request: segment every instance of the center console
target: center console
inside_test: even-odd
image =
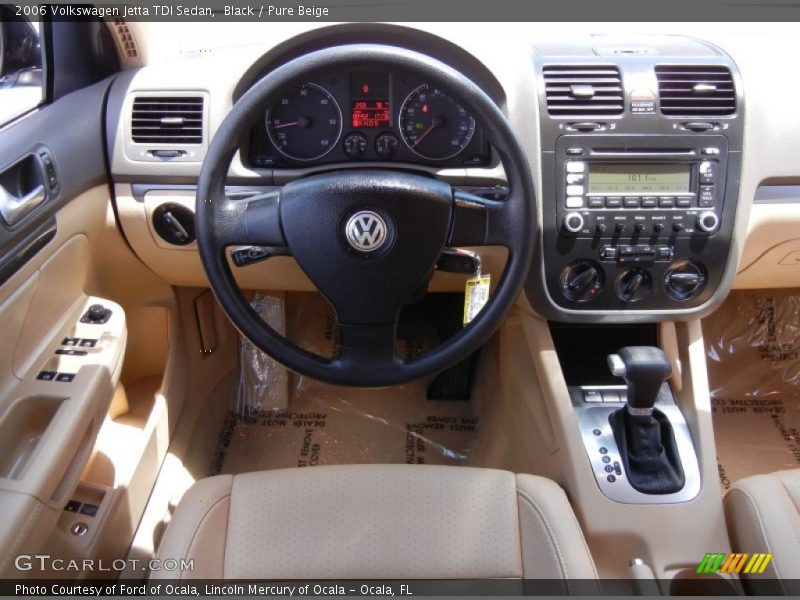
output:
[[[661,48],[626,44],[569,49],[544,47],[535,59],[542,90],[540,94],[542,154],[542,238],[536,269],[527,292],[538,312],[551,319],[573,321],[640,321],[689,316],[700,312],[726,293],[726,274],[735,268],[731,256],[741,163],[743,108],[735,65],[719,51],[699,42],[689,40]]]

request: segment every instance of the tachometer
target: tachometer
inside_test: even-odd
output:
[[[402,104],[399,117],[400,132],[404,141],[413,152],[422,157],[431,160],[443,160],[452,158],[465,149],[471,140],[475,130],[475,119],[452,98],[440,90],[426,85],[422,85],[410,93]]]
[[[340,107],[331,93],[323,87],[313,83],[307,83],[279,98],[275,105],[268,110],[266,117],[266,126],[269,139],[278,151],[286,157],[300,161],[311,161],[325,156],[336,146],[342,131],[342,115]]]

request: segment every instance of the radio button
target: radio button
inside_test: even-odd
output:
[[[638,233],[639,233],[643,232],[645,228],[645,224],[642,222],[636,222],[634,225],[634,231]]]
[[[641,208],[655,208],[657,204],[657,199],[654,197],[642,197],[641,202]]]
[[[617,247],[613,246],[602,246],[600,252],[600,259],[604,261],[612,261],[616,260],[617,256]]]
[[[566,192],[567,196],[582,196],[584,192],[584,187],[581,185],[567,185]]]
[[[622,205],[622,196],[607,196],[606,199],[605,204],[607,208],[620,208]]]
[[[701,184],[711,184],[716,182],[717,163],[710,161],[702,161],[699,166],[699,175]]]
[[[656,250],[656,261],[664,261],[669,262],[672,258],[672,247],[668,246],[659,246]]]
[[[714,206],[715,194],[715,185],[701,185],[700,188],[700,192],[698,200],[699,207],[710,207]]]
[[[584,200],[582,196],[568,196],[566,199],[566,208],[574,209],[575,208],[582,208]]]
[[[588,204],[589,208],[600,208],[604,207],[605,203],[605,197],[594,197],[590,196],[588,199]]]
[[[567,173],[585,173],[585,163],[580,161],[566,161],[566,169]]]
[[[653,225],[653,230],[656,234],[657,233],[661,232],[664,228],[664,224],[660,222],[655,222]]]
[[[572,212],[567,214],[564,218],[563,222],[563,226],[565,230],[571,233],[578,233],[583,229],[584,223],[583,217],[578,213]]]
[[[664,208],[671,208],[675,206],[676,200],[674,196],[661,196],[658,200],[659,207]]]
[[[682,208],[686,208],[691,207],[692,203],[692,198],[690,197],[677,197],[676,202],[676,206]]]
[[[697,221],[697,225],[703,232],[710,233],[716,230],[719,224],[719,219],[715,213],[711,211],[705,211],[698,216]]]
[[[635,208],[639,206],[640,200],[639,196],[625,196],[624,199],[624,206],[627,208]]]
[[[649,260],[653,260],[656,255],[656,251],[654,247],[650,246],[637,246],[637,257],[643,259]]]
[[[583,184],[585,176],[581,173],[568,173],[566,177],[566,183],[571,185],[572,184]]]
[[[715,147],[704,147],[701,151],[702,154],[708,156],[717,156],[721,153],[720,152],[719,148]]]
[[[574,147],[572,148],[567,148],[566,150],[566,154],[572,156],[578,155],[582,155],[584,151],[583,150],[582,148]]]

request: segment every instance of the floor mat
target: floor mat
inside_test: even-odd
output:
[[[703,321],[712,404],[712,412],[721,485],[725,491],[739,479],[751,475],[800,467],[800,296],[779,292],[738,291],[731,294],[721,308]]]
[[[464,464],[477,438],[479,422],[471,401],[433,401],[427,399],[426,389],[430,380],[378,390],[337,387],[289,374],[287,384],[277,377],[278,385],[288,385],[289,408],[274,409],[270,404],[271,395],[263,380],[276,370],[264,364],[263,359],[255,360],[251,348],[244,347],[242,380],[247,387],[243,395],[240,391],[238,404],[229,411],[212,462],[211,473],[236,473],[267,469],[335,464],[380,463],[437,464]],[[286,326],[292,340],[323,356],[335,354],[335,327],[330,309],[324,300],[314,295],[296,295],[287,300]],[[411,355],[429,346],[429,332],[422,331],[398,342],[398,355]],[[253,381],[262,382],[256,394]]]

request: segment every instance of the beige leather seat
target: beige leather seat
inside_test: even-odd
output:
[[[725,511],[734,552],[759,553],[772,553],[773,556],[764,573],[759,575],[742,575],[753,582],[779,579],[787,583],[792,579],[793,593],[798,593],[797,582],[800,578],[800,469],[748,477],[736,483],[725,497]]]
[[[552,480],[491,469],[410,465],[349,465],[275,470],[232,476],[224,475],[198,481],[182,499],[160,545],[158,556],[164,559],[193,558],[195,571],[181,573],[182,578],[295,579],[399,578],[404,579],[548,578],[560,579],[596,579],[596,572],[583,536],[564,492]],[[176,573],[160,572],[152,576],[175,578]]]

